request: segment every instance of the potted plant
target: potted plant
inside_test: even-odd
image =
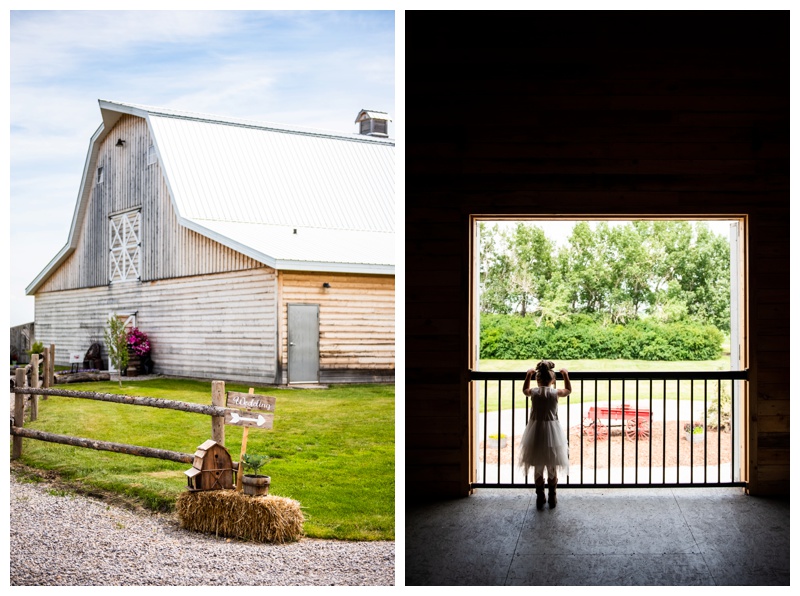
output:
[[[259,470],[271,459],[265,455],[261,455],[245,453],[242,457],[240,464],[244,469],[251,473],[242,475],[242,484],[244,493],[253,496],[268,495],[271,479],[269,476],[258,474]]]
[[[499,446],[500,449],[504,448],[507,444],[507,436],[502,433],[498,434],[493,434],[489,436],[488,446],[492,448],[496,448]]]
[[[43,356],[44,346],[42,342],[38,341],[31,346],[31,349],[25,351],[29,358],[34,354],[38,354],[40,358],[40,363],[44,362],[43,361]]]
[[[687,434],[687,440],[695,443],[703,441],[704,429],[703,423],[698,421],[691,422],[693,423],[687,422],[684,425],[684,430]]]
[[[150,352],[150,343],[147,335],[137,327],[133,327],[127,331],[127,341],[129,356],[129,360],[127,372],[128,376],[134,376],[139,374],[140,365]]]

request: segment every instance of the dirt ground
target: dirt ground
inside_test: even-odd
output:
[[[637,457],[637,442],[623,436],[622,431],[612,429],[609,439],[583,436],[583,463],[584,467],[593,465],[596,451],[597,455],[597,469],[607,469],[609,460],[609,447],[611,451],[611,468],[619,467],[622,460],[624,442],[624,467],[640,466],[663,467],[675,467],[680,457],[680,466],[703,466],[707,457],[709,467],[731,462],[731,439],[730,432],[724,430],[720,439],[716,431],[706,431],[704,442],[690,443],[682,429],[678,435],[677,421],[667,421],[665,442],[663,422],[652,422],[652,435],[638,438],[638,461]],[[581,466],[581,430],[579,426],[570,427],[569,442],[570,462],[571,466]],[[486,464],[497,463],[498,449],[490,446],[486,450]],[[511,445],[510,441],[501,451],[501,464],[511,463]],[[519,450],[519,435],[514,448],[514,459],[518,458]],[[479,460],[483,461],[483,441],[479,446]],[[721,443],[721,449],[718,449],[718,439]]]

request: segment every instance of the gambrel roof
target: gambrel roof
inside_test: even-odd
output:
[[[78,232],[85,218],[100,144],[124,113],[146,119],[179,224],[278,270],[330,271],[394,274],[394,143],[392,139],[298,128],[234,119],[230,119],[154,107],[99,100],[103,123],[92,137],[67,244],[25,291],[32,295],[77,246]]]

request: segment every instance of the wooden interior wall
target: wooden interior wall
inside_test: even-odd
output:
[[[621,18],[620,13],[461,13],[455,28],[452,14],[407,11],[405,73],[406,96],[405,269],[406,368],[405,373],[406,499],[468,495],[469,244],[471,214],[568,216],[589,215],[742,215],[748,218],[748,345],[750,380],[748,422],[749,492],[759,494],[789,493],[789,12],[751,13],[646,12]]]

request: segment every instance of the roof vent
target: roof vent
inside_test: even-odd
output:
[[[355,121],[359,126],[359,133],[363,135],[382,137],[388,137],[388,123],[390,120],[388,113],[364,109],[360,111]]]

